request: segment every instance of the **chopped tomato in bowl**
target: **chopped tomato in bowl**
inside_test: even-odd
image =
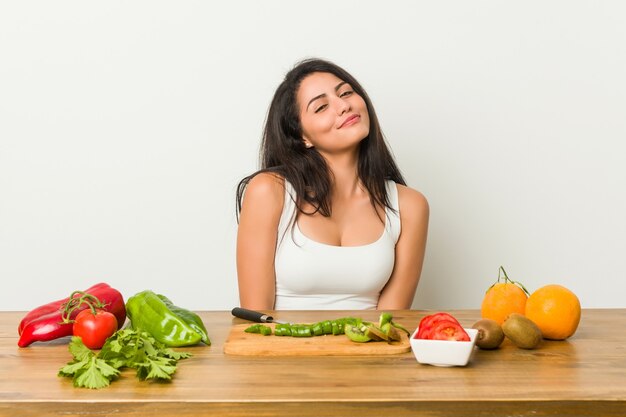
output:
[[[474,347],[478,330],[469,328],[463,328],[456,318],[447,313],[437,313],[425,317],[421,320],[420,324],[411,337],[410,342],[412,350],[418,362],[424,364],[429,364],[439,366],[464,366],[468,363]]]
[[[420,322],[416,336],[418,339],[444,340],[465,341],[469,341],[470,337],[455,317],[447,313],[442,312],[425,316]]]

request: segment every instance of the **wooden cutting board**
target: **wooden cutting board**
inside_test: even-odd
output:
[[[390,343],[380,342],[354,343],[344,335],[329,335],[310,337],[297,337],[254,334],[243,331],[252,324],[240,324],[232,327],[229,335],[224,345],[224,352],[231,355],[264,356],[341,356],[364,355],[387,355],[404,353],[410,351],[410,343],[407,335],[401,331],[402,341]],[[273,330],[274,324],[267,324]]]

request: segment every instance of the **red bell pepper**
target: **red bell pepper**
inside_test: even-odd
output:
[[[82,304],[72,310],[68,318],[63,316],[66,311],[66,305],[72,301],[81,297],[80,293],[73,293],[71,297],[41,306],[28,313],[22,320],[18,328],[19,337],[18,346],[25,347],[36,341],[47,341],[72,335],[73,321],[80,311],[89,308],[89,304]],[[122,327],[126,318],[125,304],[121,293],[117,290],[104,283],[99,283],[84,291],[83,294],[88,294],[95,297],[104,304],[103,310],[113,313],[118,321],[118,329]]]
[[[52,302],[38,307],[32,310],[26,314],[21,321],[18,327],[18,334],[21,335],[24,328],[28,323],[38,318],[51,313],[59,311],[60,308],[69,301],[69,297]],[[94,289],[102,287],[108,287],[108,284],[104,283],[99,283],[84,291],[87,293],[91,293]]]

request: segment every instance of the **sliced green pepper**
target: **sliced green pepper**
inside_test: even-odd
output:
[[[277,336],[291,336],[291,329],[289,325],[287,324],[277,324],[275,327],[274,334]]]
[[[326,335],[333,334],[332,326],[332,322],[330,320],[326,320],[322,322],[323,332],[323,334],[328,334]]]
[[[272,333],[272,331],[270,327],[262,324],[254,324],[245,329],[244,332],[251,333],[257,333],[261,334],[265,336],[273,334]]]
[[[322,323],[319,322],[312,325],[312,331],[314,336],[320,336],[324,334],[324,328]]]
[[[312,337],[313,335],[311,328],[309,325],[297,324],[291,326],[291,330],[293,338],[294,337]]]
[[[248,327],[244,330],[244,332],[251,333],[260,333],[260,324],[255,324]]]
[[[362,342],[372,340],[399,340],[400,338],[395,328],[405,329],[393,321],[391,313],[382,313],[378,324],[382,323],[382,329],[369,322],[364,322],[361,318],[349,317],[345,317],[334,320],[327,320],[311,324],[276,324],[274,330],[274,335],[279,336],[304,337],[309,337],[325,335],[334,335],[347,334],[352,340]],[[260,333],[266,335],[272,334],[271,328],[260,324],[255,324],[248,327],[245,331],[251,333]],[[376,336],[371,334],[376,332]]]

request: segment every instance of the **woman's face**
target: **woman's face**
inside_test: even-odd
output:
[[[304,142],[307,147],[314,147],[321,153],[336,153],[357,148],[359,143],[369,134],[369,116],[366,104],[362,97],[355,92],[350,85],[332,74],[323,72],[315,72],[303,79],[297,94],[297,99]]]

